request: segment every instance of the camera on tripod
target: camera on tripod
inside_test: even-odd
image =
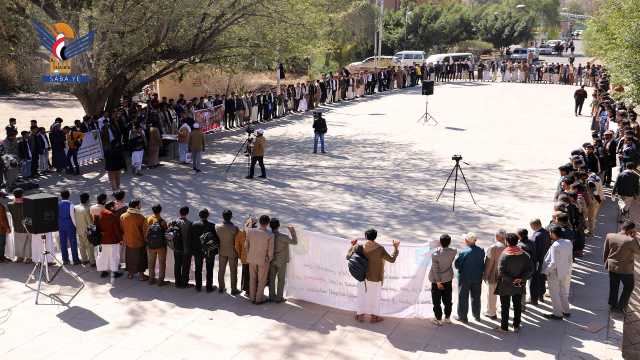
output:
[[[457,162],[461,161],[462,160],[462,156],[460,155],[454,155],[452,156],[452,160],[453,160]]]
[[[248,125],[245,130],[246,132],[249,136],[254,133],[255,129],[249,125]]]

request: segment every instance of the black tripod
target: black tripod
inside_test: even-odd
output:
[[[455,211],[455,202],[456,198],[458,175],[458,171],[462,176],[464,182],[475,205],[478,206],[478,205],[474,198],[465,176],[459,162],[463,159],[461,155],[455,155],[451,158],[456,162],[448,177],[444,185],[436,199],[437,202],[443,193],[455,170],[454,185],[453,200],[452,211]],[[464,161],[466,165],[470,165]]]
[[[251,163],[250,150],[249,148],[251,143],[254,139],[250,136],[253,132],[254,131],[249,131],[250,127],[249,127],[247,131],[247,137],[238,150],[235,155],[231,163],[227,165],[226,169],[225,170],[225,175],[227,174],[231,167],[235,162],[239,154],[245,149],[246,152],[248,152],[247,159],[247,171],[249,171]]]

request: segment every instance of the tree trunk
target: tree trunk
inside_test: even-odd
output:
[[[92,116],[99,115],[102,110],[103,112],[107,96],[106,91],[101,87],[93,87],[89,88],[90,85],[85,85],[73,91],[73,93],[78,99],[85,111],[86,115]]]

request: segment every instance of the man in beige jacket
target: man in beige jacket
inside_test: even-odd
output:
[[[84,265],[88,265],[95,266],[96,263],[94,251],[94,246],[89,242],[87,234],[88,227],[93,224],[93,219],[90,213],[90,208],[89,204],[90,196],[87,192],[80,195],[80,204],[74,206],[75,224],[78,241],[80,257]]]
[[[254,304],[258,305],[264,303],[264,290],[268,280],[268,272],[270,263],[273,258],[274,248],[274,237],[272,233],[267,230],[270,220],[269,216],[263,214],[259,219],[259,229],[247,228],[246,232],[245,248],[247,253],[247,261],[249,262],[250,278],[249,298]]]
[[[193,169],[196,173],[201,173],[200,164],[202,157],[202,152],[204,151],[205,147],[204,135],[200,129],[200,124],[196,122],[193,125],[193,130],[190,132],[188,140],[188,149],[191,154]]]
[[[261,172],[260,178],[266,178],[266,170],[264,164],[264,158],[266,147],[266,140],[264,136],[264,130],[259,128],[256,132],[256,137],[253,144],[251,152],[251,163],[249,175],[248,174],[247,179],[253,179],[256,162],[260,165]]]
[[[502,253],[505,248],[506,232],[504,229],[499,229],[495,236],[496,242],[487,249],[485,257],[485,267],[483,275],[483,279],[488,286],[487,297],[487,308],[485,316],[493,320],[497,319],[497,296],[495,292],[498,281],[499,260]]]

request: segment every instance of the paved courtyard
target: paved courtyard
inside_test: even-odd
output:
[[[566,162],[570,151],[589,139],[589,117],[572,117],[574,87],[556,85],[459,83],[437,86],[435,95],[429,98],[429,111],[440,124],[419,122],[426,102],[417,89],[373,96],[351,103],[326,107],[328,155],[312,155],[311,117],[295,116],[264,125],[269,146],[266,158],[269,180],[246,181],[245,157],[225,175],[225,169],[246,136],[241,132],[213,135],[204,159],[205,172],[194,176],[186,167],[169,163],[138,178],[124,176],[123,183],[130,196],[141,197],[145,213],[154,202],[161,202],[172,217],[184,203],[194,208],[209,207],[216,214],[230,207],[238,217],[266,213],[303,228],[346,238],[361,237],[366,227],[376,227],[384,240],[397,239],[406,242],[431,242],[445,231],[453,235],[455,247],[462,247],[461,233],[476,231],[483,247],[490,245],[496,229],[526,227],[531,218],[540,217],[544,224],[550,219],[558,165]],[[424,319],[391,319],[375,325],[356,323],[350,313],[302,302],[256,306],[232,296],[156,287],[121,278],[110,284],[88,269],[75,267],[87,284],[68,309],[58,305],[33,306],[33,293],[22,285],[30,266],[0,264],[0,358],[13,359],[80,356],[84,358],[163,358],[172,359],[208,356],[218,359],[286,359],[435,358],[467,359],[489,352],[493,358],[619,359],[621,320],[610,319],[606,303],[607,278],[601,265],[602,234],[615,230],[613,204],[608,202],[603,208],[597,236],[588,240],[587,256],[576,263],[572,285],[573,316],[570,321],[550,322],[541,316],[550,310],[549,302],[526,312],[524,328],[519,335],[495,333],[493,322],[458,324],[437,328]],[[107,178],[98,165],[87,169],[82,177],[68,178],[51,177],[41,183],[46,190],[107,191]],[[434,201],[453,165],[452,154],[464,156],[463,169],[478,205],[474,205],[464,185],[459,183],[455,212],[451,212],[451,183],[438,203]],[[30,113],[27,103],[1,108],[0,119],[15,115],[48,124],[57,114],[50,107],[46,113]],[[81,109],[73,102],[65,102],[66,121],[82,114]],[[70,292],[56,286],[53,291]]]

